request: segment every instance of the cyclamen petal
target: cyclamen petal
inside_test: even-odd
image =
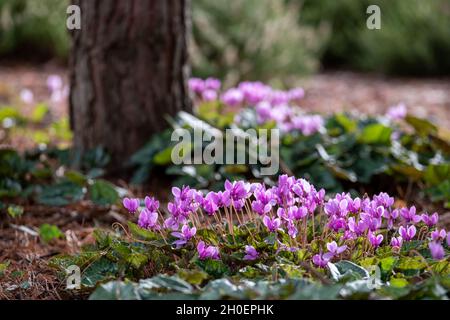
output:
[[[436,260],[440,260],[444,258],[445,254],[444,248],[443,247],[440,243],[436,242],[430,242],[429,245],[430,252],[432,257]]]

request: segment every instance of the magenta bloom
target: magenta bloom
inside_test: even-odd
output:
[[[58,75],[50,75],[47,79],[47,85],[48,89],[52,92],[62,89],[64,83],[63,82],[62,78]]]
[[[440,260],[444,258],[445,254],[444,248],[443,247],[440,243],[436,242],[430,242],[429,245],[430,252],[432,257],[436,260]]]
[[[405,241],[409,241],[413,239],[416,233],[416,227],[413,225],[405,227],[404,226],[400,226],[399,230],[398,230],[400,235]]]
[[[361,236],[367,229],[368,228],[366,223],[365,222],[361,220],[357,222],[356,222],[354,217],[350,217],[348,220],[348,229],[352,232],[356,234],[357,236]]]
[[[437,224],[439,217],[437,212],[436,212],[431,215],[426,214],[422,214],[421,217],[422,221],[429,227],[431,227]]]
[[[410,223],[414,224],[420,222],[421,220],[421,216],[417,215],[416,214],[416,210],[415,206],[412,206],[408,211],[408,208],[402,208],[400,212],[400,213],[402,217],[406,223]]]
[[[252,202],[252,209],[257,213],[260,215],[266,214],[271,211],[272,207],[276,204],[276,201],[272,192],[272,190],[266,190],[264,186],[262,186],[254,190],[254,195],[256,199],[256,200]]]
[[[237,201],[237,200],[246,199],[250,194],[250,185],[242,181],[235,181],[232,183],[226,179],[225,184],[225,190],[228,191],[230,196],[232,200]]]
[[[148,210],[152,212],[156,212],[159,208],[160,204],[159,205],[159,201],[154,198],[146,197],[145,200],[145,205]]]
[[[139,216],[138,223],[139,226],[144,229],[152,229],[156,230],[160,228],[159,224],[158,223],[158,213],[154,211],[151,211],[146,208],[144,208],[141,212]]]
[[[432,241],[438,242],[438,241],[440,242],[444,240],[445,240],[446,236],[447,236],[447,232],[443,229],[439,230],[437,229],[432,232],[431,233],[431,237]]]
[[[295,89],[291,89],[288,93],[288,97],[290,101],[298,102],[305,97],[305,92],[303,88],[293,88]]]
[[[253,246],[247,245],[245,247],[245,251],[246,255],[244,256],[244,260],[252,261],[257,259],[259,255],[259,254]]]
[[[406,117],[407,113],[407,109],[404,103],[401,103],[397,105],[389,108],[386,115],[391,119],[394,120],[400,120]]]
[[[270,232],[275,232],[280,228],[281,224],[281,220],[278,218],[271,218],[268,216],[264,216],[263,221],[264,225],[267,227]]]
[[[292,118],[292,127],[295,129],[299,130],[303,135],[308,136],[312,135],[320,131],[324,126],[324,122],[323,118],[319,115],[305,115],[301,116],[296,116]]]
[[[368,237],[369,241],[374,248],[375,248],[379,247],[382,242],[384,238],[382,234],[375,235],[375,234],[370,231],[369,232]]]
[[[204,82],[205,89],[216,91],[220,90],[221,86],[221,82],[219,79],[213,78],[209,77],[211,78],[207,78]]]
[[[23,102],[27,104],[32,104],[34,101],[34,95],[32,91],[28,89],[23,89],[20,93],[20,97]]]
[[[303,207],[292,206],[288,208],[288,214],[289,218],[296,220],[300,220],[308,216],[308,212],[307,208]]]
[[[213,215],[219,208],[220,200],[220,195],[214,192],[209,192],[205,197],[202,204],[204,209],[209,216]]]
[[[183,225],[181,232],[173,232],[172,235],[173,236],[179,239],[180,240],[176,240],[173,244],[176,245],[176,248],[179,248],[186,244],[196,233],[196,231],[197,231],[195,227],[191,228],[187,225]]]
[[[378,195],[374,195],[373,199],[376,204],[376,206],[382,206],[386,208],[387,208],[391,207],[394,203],[394,198],[389,196],[387,193],[382,192]]]
[[[269,121],[273,120],[272,111],[272,107],[269,102],[264,101],[259,103],[258,103],[255,108],[257,116],[257,120],[259,124],[265,123]]]
[[[327,265],[329,261],[326,257],[321,255],[322,254],[317,254],[315,255],[314,255],[312,260],[315,265],[321,268],[325,268]]]
[[[125,198],[123,200],[123,206],[132,214],[136,213],[140,205],[140,203],[139,199],[135,199]]]
[[[188,84],[189,90],[195,93],[200,94],[205,90],[205,83],[202,79],[196,78],[191,78],[188,82]]]
[[[209,102],[214,101],[216,101],[218,98],[218,93],[216,91],[208,89],[208,90],[203,91],[201,95],[203,101]]]
[[[346,250],[347,248],[347,246],[346,245],[340,246],[339,247],[335,241],[332,242],[328,243],[327,242],[327,246],[328,252],[323,255],[323,258],[329,261],[330,260],[335,256],[340,254]]]
[[[204,260],[208,259],[219,260],[219,251],[217,247],[211,246],[206,246],[204,242],[200,241],[197,246],[198,255],[200,260]]]
[[[397,250],[401,248],[403,242],[403,238],[400,236],[398,237],[393,237],[391,240],[391,245],[393,249],[397,249]]]

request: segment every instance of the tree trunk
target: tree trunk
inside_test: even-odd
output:
[[[72,0],[73,4],[81,6],[81,30],[72,31],[73,44],[70,66],[71,85],[70,104],[71,125],[74,132],[74,147],[82,154],[88,150],[100,146],[104,147],[111,156],[110,172],[120,173],[130,156],[145,144],[152,135],[164,129],[168,125],[164,115],[174,115],[181,110],[191,111],[186,84],[189,73],[187,48],[189,0]]]

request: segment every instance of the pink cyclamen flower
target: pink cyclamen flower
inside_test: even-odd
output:
[[[303,88],[295,88],[288,91],[288,96],[289,100],[294,102],[298,102],[305,97],[305,92]]]
[[[136,212],[140,205],[140,203],[139,199],[135,199],[125,198],[123,200],[123,206],[132,214],[136,213]]]
[[[202,79],[198,78],[190,78],[188,82],[188,86],[190,91],[195,93],[200,94],[205,90],[205,83]]]
[[[218,260],[220,258],[219,255],[219,251],[217,247],[211,246],[206,246],[204,242],[202,241],[200,241],[197,246],[197,249],[200,261],[201,260],[205,260],[209,258],[214,260]]]
[[[391,240],[391,245],[393,249],[399,250],[401,247],[403,242],[403,238],[400,236],[398,237],[393,237]]]
[[[145,203],[146,208],[150,211],[155,212],[159,209],[160,203],[159,205],[159,201],[152,197],[150,197],[146,196],[144,201]]]
[[[34,95],[32,91],[28,89],[25,89],[20,92],[20,97],[23,102],[27,104],[32,104],[34,101]]]
[[[332,242],[328,243],[327,242],[327,246],[328,252],[323,255],[324,258],[328,260],[332,259],[335,256],[340,254],[346,250],[347,248],[347,246],[346,245],[340,246],[339,247],[335,241]]]
[[[239,105],[243,102],[244,98],[244,96],[240,89],[232,88],[223,93],[221,97],[221,101],[225,104],[232,107],[235,107]]]
[[[245,251],[246,255],[244,256],[244,260],[252,261],[257,259],[259,255],[259,254],[253,246],[247,245],[245,247]]]
[[[382,234],[375,235],[374,233],[370,232],[369,231],[368,237],[369,241],[374,248],[375,248],[379,247],[382,242],[384,238]]]
[[[203,100],[207,102],[216,101],[218,98],[218,93],[215,91],[210,89],[206,89],[208,90],[203,91],[201,95],[202,99]]]
[[[393,106],[389,108],[386,115],[391,119],[394,120],[400,120],[405,118],[407,114],[407,109],[404,103],[400,103],[399,105]]]
[[[406,208],[402,208],[400,212],[401,217],[403,218],[405,222],[414,224],[420,222],[421,220],[421,216],[417,215],[416,214],[416,210],[415,206],[412,206],[410,209]]]
[[[417,231],[415,226],[413,225],[405,227],[404,226],[400,226],[399,231],[400,236],[406,241],[409,241],[413,239]]]
[[[212,215],[219,209],[220,199],[220,195],[214,192],[210,192],[204,197],[203,201],[202,206],[206,213],[211,216]]]
[[[432,257],[436,260],[440,260],[444,258],[445,254],[444,248],[443,247],[440,243],[436,242],[430,242],[429,245],[430,252]]]
[[[437,224],[439,217],[437,212],[436,212],[431,215],[426,214],[422,214],[421,216],[421,220],[429,227],[432,227]]]
[[[141,228],[146,229],[151,229],[158,230],[160,227],[158,223],[158,213],[154,211],[151,211],[146,208],[144,208],[140,213],[138,221],[138,224]]]
[[[186,244],[191,238],[195,236],[197,230],[196,227],[191,228],[187,225],[183,225],[181,232],[173,232],[172,235],[173,236],[179,239],[172,243],[178,248],[179,248]]]
[[[264,216],[263,221],[264,225],[268,228],[270,232],[275,232],[280,228],[281,224],[281,220],[278,218],[271,218],[268,216]]]
[[[220,90],[221,86],[222,85],[220,80],[215,78],[210,78],[212,77],[208,78],[204,81],[204,83],[205,89],[210,90],[216,91]]]
[[[292,206],[288,208],[288,216],[292,219],[296,220],[300,220],[304,218],[308,215],[308,209],[302,206],[301,207],[293,206]]]
[[[314,255],[312,260],[315,265],[321,268],[325,268],[327,265],[329,261],[326,257],[321,255],[322,254],[317,254],[315,255]]]
[[[47,85],[48,89],[52,92],[59,90],[61,90],[63,86],[63,82],[62,78],[58,75],[50,75],[47,79]]]
[[[447,232],[443,229],[439,230],[437,229],[432,232],[431,233],[431,237],[432,241],[438,242],[445,240],[446,236],[447,236]]]

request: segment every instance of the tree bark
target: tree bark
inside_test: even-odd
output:
[[[73,46],[70,61],[70,71],[71,83],[70,106],[71,123],[74,134],[74,147],[82,154],[88,150],[101,146],[105,148],[111,156],[110,172],[123,172],[124,165],[131,155],[144,145],[152,135],[161,131],[168,125],[164,115],[174,115],[181,110],[191,111],[191,107],[187,90],[187,79],[189,75],[187,44],[189,24],[189,0],[72,0],[73,4],[81,6],[81,30],[72,31]]]

